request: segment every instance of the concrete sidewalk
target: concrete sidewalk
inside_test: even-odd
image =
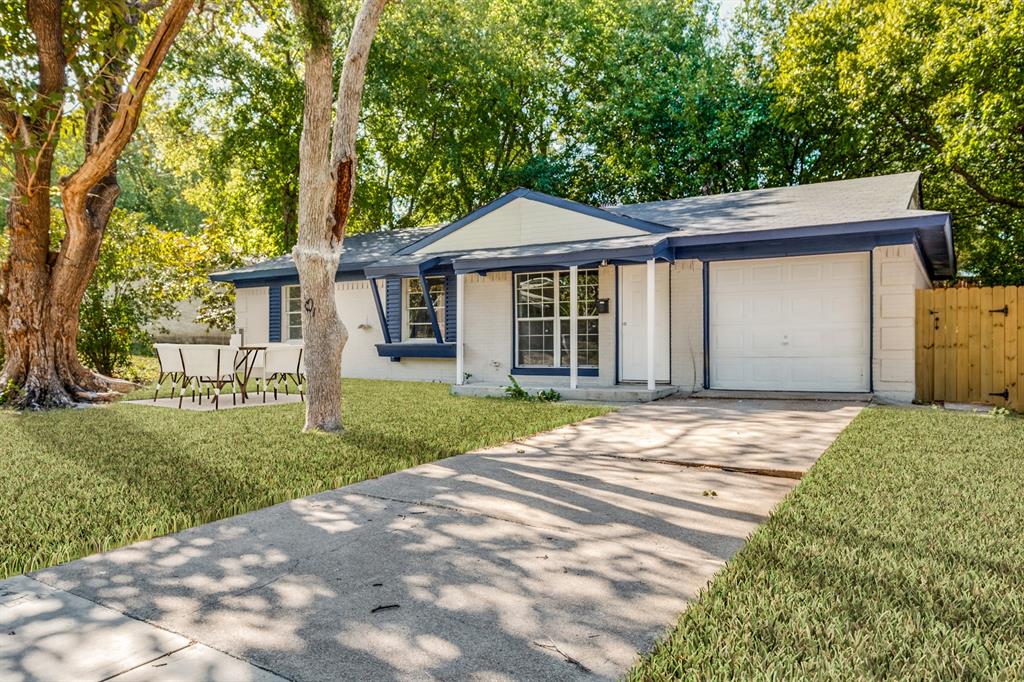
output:
[[[0,640],[0,679],[101,679],[123,669],[138,679],[273,679],[271,673],[293,680],[348,679],[615,679],[676,620],[680,612],[795,484],[792,479],[686,466],[680,464],[746,465],[797,472],[807,469],[860,409],[860,405],[668,400],[636,407],[501,447],[455,457],[88,558],[0,584],[0,590],[44,591],[51,606],[15,615],[15,629],[0,609],[1,627],[23,632]],[[189,674],[167,676],[167,668],[199,661]],[[104,661],[84,666],[79,658],[108,652]],[[168,654],[161,669],[143,659]]]

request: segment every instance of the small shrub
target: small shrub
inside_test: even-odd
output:
[[[1013,416],[1013,412],[1007,408],[1002,406],[996,406],[988,413],[990,417],[997,418],[1008,418]]]
[[[561,400],[562,396],[558,391],[552,388],[553,389],[546,389],[538,392],[537,399],[542,402],[557,402]]]
[[[512,375],[507,375],[511,383],[509,386],[503,387],[507,398],[513,400],[521,400],[528,401],[532,399],[528,391],[522,387]]]

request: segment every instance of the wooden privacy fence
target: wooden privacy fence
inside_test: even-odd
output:
[[[974,287],[920,290],[916,294],[916,398],[923,402],[963,402],[992,404],[1024,412],[1024,287]]]

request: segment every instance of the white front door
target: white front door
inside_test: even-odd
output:
[[[620,381],[647,381],[647,264],[619,266]],[[669,346],[669,264],[659,262],[655,267],[655,381],[668,382],[670,378]]]
[[[719,262],[710,264],[709,281],[710,388],[722,389],[860,392],[869,390],[870,338],[870,305],[869,260],[867,252],[842,254]]]

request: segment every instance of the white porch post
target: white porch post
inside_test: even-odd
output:
[[[655,259],[651,259],[647,261],[646,298],[646,333],[647,351],[646,355],[647,367],[647,387],[649,391],[655,391],[655,280]]]
[[[576,390],[578,383],[578,270],[578,266],[574,265],[570,267],[570,329],[570,390]]]
[[[456,381],[456,385],[464,385],[464,310],[465,275],[460,273],[456,275]]]

